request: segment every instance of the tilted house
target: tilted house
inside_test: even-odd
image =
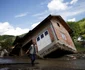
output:
[[[70,35],[72,32],[72,30],[68,25],[62,18],[61,16],[57,15],[50,15],[46,18],[38,25],[32,30],[30,31],[24,36],[20,38],[16,38],[15,42],[14,43],[15,47],[11,53],[15,53],[16,50],[16,54],[19,54],[20,56],[24,55],[27,49],[28,49],[32,42],[36,44],[38,48],[38,55],[42,57],[54,57],[58,55],[60,55],[64,53],[69,52],[76,53],[77,51],[72,40]]]

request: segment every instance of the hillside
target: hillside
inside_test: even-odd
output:
[[[0,35],[0,41],[5,40],[9,38],[13,38],[15,36],[9,35]]]
[[[4,48],[9,49],[12,45],[13,41],[15,40],[15,36],[9,35],[1,35],[0,38],[0,45],[2,48],[3,50]]]
[[[85,41],[85,18],[83,18],[83,19],[76,22],[67,22],[69,26],[70,26],[73,31],[73,34],[71,36],[73,39],[74,43],[76,47],[79,52],[81,51],[85,51],[85,47],[81,44],[84,42],[78,42],[77,39],[79,36],[83,36],[82,37]]]
[[[85,35],[85,18],[76,22],[67,22],[69,26],[70,26],[73,31],[73,35],[72,36],[77,38],[77,37],[81,35]]]
[[[80,27],[80,33],[84,38],[85,36],[85,18],[79,21],[78,22],[78,23]]]

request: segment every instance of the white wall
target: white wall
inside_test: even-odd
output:
[[[38,48],[39,51],[43,49],[45,47],[51,43],[51,39],[48,31],[47,30],[45,31],[39,35],[36,39],[37,44]]]

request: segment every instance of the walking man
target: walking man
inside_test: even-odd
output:
[[[34,66],[34,62],[36,58],[36,54],[38,51],[37,46],[35,44],[31,44],[31,45],[27,51],[26,53],[28,53],[29,51],[31,62],[32,66]]]

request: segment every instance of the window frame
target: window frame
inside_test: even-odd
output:
[[[37,40],[37,42],[40,41],[40,37],[38,35]]]
[[[48,31],[47,30],[44,32],[45,36],[49,35],[48,34]]]
[[[60,27],[60,26],[59,22],[56,22],[58,27]]]
[[[43,40],[44,36],[43,32],[40,36],[41,40],[42,38]]]

